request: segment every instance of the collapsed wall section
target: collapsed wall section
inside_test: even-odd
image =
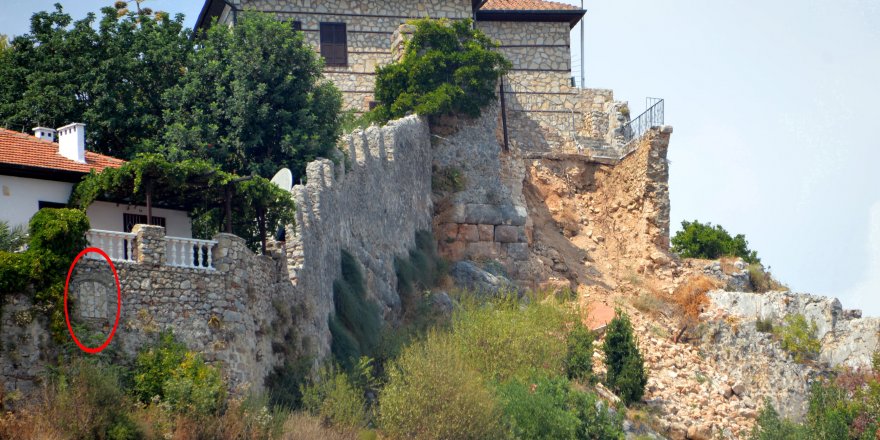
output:
[[[317,360],[329,356],[331,339],[327,318],[334,311],[333,284],[341,276],[340,261],[342,249],[350,252],[363,266],[367,289],[383,307],[386,319],[392,319],[401,306],[397,293],[394,257],[404,255],[415,246],[415,232],[430,229],[433,210],[431,195],[431,140],[427,122],[415,115],[389,123],[385,126],[356,131],[343,139],[339,148],[346,154],[335,163],[322,158],[307,165],[307,182],[293,187],[292,192],[297,207],[295,224],[287,228],[287,251],[290,280],[297,290],[296,302],[298,333],[307,337],[300,342],[302,352],[312,354]]]

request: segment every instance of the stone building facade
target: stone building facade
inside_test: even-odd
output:
[[[498,50],[512,62],[512,70],[501,80],[504,97],[499,115],[504,114],[510,147],[532,155],[563,151],[601,155],[614,154],[615,142],[611,134],[623,104],[614,102],[612,92],[604,89],[584,89],[573,87],[571,79],[570,31],[582,18],[585,11],[567,4],[543,0],[482,0],[379,1],[337,0],[319,2],[312,0],[206,0],[196,27],[207,28],[214,19],[232,25],[241,11],[255,10],[273,14],[303,32],[306,40],[326,59],[325,74],[342,91],[345,108],[360,112],[368,111],[373,101],[376,68],[394,61],[392,45],[399,27],[408,20],[421,18],[474,19],[474,25],[500,44]]]

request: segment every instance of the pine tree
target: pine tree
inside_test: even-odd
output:
[[[632,325],[627,314],[618,309],[615,317],[609,324],[603,346],[607,371],[606,376],[606,384],[627,404],[638,401],[643,397],[647,380],[647,375],[644,368],[644,362],[633,333]]]

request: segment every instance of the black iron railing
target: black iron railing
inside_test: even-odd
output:
[[[628,144],[644,135],[647,131],[653,127],[664,125],[664,100],[657,98],[646,98],[647,110],[635,118],[632,119],[622,127],[622,131],[624,139],[624,145]]]

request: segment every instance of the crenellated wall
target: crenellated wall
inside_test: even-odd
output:
[[[330,338],[327,317],[333,310],[332,284],[340,277],[340,258],[342,249],[350,252],[363,266],[368,290],[383,307],[386,319],[393,320],[400,307],[400,300],[396,291],[395,256],[406,255],[415,245],[415,232],[422,230],[430,230],[433,210],[431,195],[431,141],[427,123],[421,118],[411,116],[385,125],[357,131],[343,138],[339,147],[346,155],[336,163],[326,159],[317,160],[307,165],[307,182],[293,187],[292,192],[297,206],[296,221],[287,231],[287,250],[290,279],[298,293],[295,307],[301,312],[296,321],[301,334],[310,336],[300,349],[322,359],[329,354]]]

